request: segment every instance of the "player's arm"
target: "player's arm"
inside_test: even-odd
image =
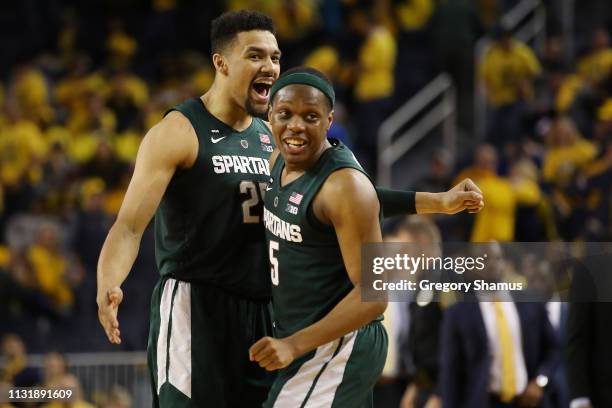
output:
[[[425,192],[399,191],[381,187],[377,187],[376,189],[382,208],[384,217],[390,217],[408,214],[428,214],[432,213],[455,214],[462,211],[467,210],[471,213],[479,212],[484,206],[484,199],[481,191],[475,183],[471,179],[466,179],[461,182],[446,192],[433,193]]]
[[[118,308],[123,296],[120,286],[126,278],[137,256],[142,235],[146,227],[152,218],[177,167],[190,167],[195,160],[198,148],[195,132],[186,118],[178,112],[172,112],[145,135],[138,151],[134,172],[116,220],[109,232],[102,248],[97,267],[97,295],[96,300],[99,308],[98,313],[100,321],[111,343],[119,344],[121,340],[117,315]]]
[[[379,218],[379,202],[374,188],[369,180],[364,174],[353,169],[342,169],[334,173],[329,177],[313,202],[314,213],[322,222],[333,225],[338,239],[345,267],[354,287],[324,318],[284,339],[263,338],[251,347],[250,358],[268,370],[275,370],[286,366],[297,357],[363,326],[382,314],[386,308],[386,302],[361,302],[360,274],[361,268],[361,245],[367,242],[382,242]]]

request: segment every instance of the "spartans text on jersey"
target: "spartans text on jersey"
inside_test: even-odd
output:
[[[236,155],[216,155],[212,157],[212,162],[214,166],[214,172],[218,174],[227,173],[259,174],[269,175],[269,165],[268,160],[262,158]]]
[[[294,242],[298,243],[302,241],[301,229],[299,225],[289,223],[281,219],[269,211],[264,207],[264,224],[267,229],[274,235],[278,237],[287,241]]]

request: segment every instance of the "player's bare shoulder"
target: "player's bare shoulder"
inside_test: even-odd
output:
[[[341,200],[343,196],[348,200],[357,200],[367,202],[373,199],[377,202],[377,197],[375,189],[370,179],[362,172],[353,168],[343,168],[331,173],[321,188],[322,193],[329,196],[334,199]]]
[[[378,214],[379,208],[379,203],[376,191],[370,179],[362,172],[353,168],[342,168],[329,175],[316,197],[313,204],[316,216],[321,216],[321,220],[332,225],[331,220],[348,216],[358,216],[372,211]]]
[[[145,136],[141,145],[141,150],[140,154],[144,151],[157,157],[164,163],[177,167],[187,168],[191,167],[197,158],[199,146],[195,130],[188,119],[181,113],[177,111],[172,111],[166,115],[163,119],[149,130]]]

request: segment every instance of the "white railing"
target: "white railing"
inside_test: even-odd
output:
[[[523,0],[503,16],[501,20],[502,25],[514,33],[513,37],[524,43],[529,43],[533,41],[533,47],[537,53],[541,54],[545,47],[546,35],[546,12],[541,0]],[[474,54],[474,73],[475,77],[474,84],[474,126],[475,132],[479,140],[484,140],[486,136],[487,120],[487,104],[484,90],[481,84],[478,75],[478,68],[482,57],[490,47],[492,39],[486,35],[476,43]]]
[[[81,385],[84,398],[88,401],[99,402],[100,397],[107,395],[116,384],[128,392],[132,400],[132,407],[138,408],[143,407],[150,407],[152,403],[152,398],[149,372],[147,366],[146,352],[110,352],[106,353],[69,353],[65,354],[70,372],[77,376]],[[42,369],[44,355],[28,355],[28,362],[30,367]]]
[[[378,157],[377,184],[383,186],[390,186],[392,182],[392,166],[432,130],[438,125],[443,124],[444,145],[453,154],[456,147],[456,124],[455,120],[456,102],[455,90],[449,74],[440,74],[413,97],[409,100],[381,124],[378,134]],[[396,134],[419,114],[424,115],[399,136],[394,138]],[[438,98],[439,101],[432,105]]]

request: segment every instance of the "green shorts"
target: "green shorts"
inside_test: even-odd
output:
[[[265,400],[274,378],[273,374],[267,372],[255,363],[249,361],[248,350],[259,339],[272,334],[271,305],[266,301],[255,301],[233,295],[216,288],[163,277],[158,283],[152,295],[150,329],[148,344],[148,360],[152,383],[154,407],[164,407],[259,408]]]
[[[264,405],[265,408],[301,408],[305,407],[356,408],[373,407],[372,390],[384,367],[387,351],[387,334],[381,323],[377,321],[371,323],[332,342],[319,347],[315,350],[297,359],[291,364],[278,372],[278,376]]]

